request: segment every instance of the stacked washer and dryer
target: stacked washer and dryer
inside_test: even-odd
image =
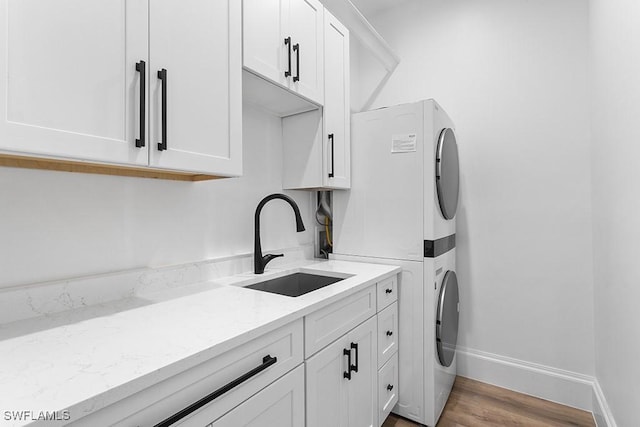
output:
[[[392,412],[425,425],[435,426],[449,396],[456,374],[456,350],[459,308],[455,239],[459,184],[458,152],[453,123],[442,108],[433,99],[360,113],[352,115],[352,184],[350,192],[334,192],[333,208],[334,232],[334,257],[340,259],[398,265],[402,267],[399,283],[399,401]]]

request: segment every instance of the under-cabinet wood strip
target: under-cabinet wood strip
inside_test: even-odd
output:
[[[47,158],[41,158],[4,154],[0,154],[0,166],[8,167],[34,169],[58,171],[95,174],[122,176],[184,181],[199,181],[216,179],[221,178],[217,176],[155,169],[143,167],[134,167],[84,162]]]
[[[498,387],[458,376],[448,402],[438,423],[438,427],[508,426],[538,427],[565,426],[594,427],[595,424],[591,413]],[[417,427],[417,424],[392,414],[384,423],[382,427]]]

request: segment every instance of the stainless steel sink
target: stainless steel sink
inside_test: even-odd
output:
[[[293,297],[297,297],[340,281],[345,279],[334,277],[304,273],[296,273],[289,275],[273,279],[247,286],[247,288]]]

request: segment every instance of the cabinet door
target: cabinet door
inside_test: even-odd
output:
[[[146,148],[136,148],[134,140],[140,136],[139,106],[141,78],[135,67],[138,61],[148,62],[148,8],[146,0],[0,0],[0,20],[3,24],[0,36],[0,150],[21,154],[28,154],[116,163],[147,165],[148,153]]]
[[[312,101],[322,105],[324,100],[324,46],[323,34],[324,8],[318,0],[291,0],[290,25],[293,44],[293,75],[291,79],[290,87],[296,92]]]
[[[151,131],[152,143],[150,161],[151,166],[168,169],[206,173],[223,176],[241,175],[242,162],[241,119],[242,112],[241,79],[241,2],[236,0],[155,0],[150,3],[150,53]],[[166,70],[166,77],[163,81],[158,74],[159,70]],[[163,123],[163,107],[166,103],[166,123]],[[166,93],[163,97],[163,84],[166,84]],[[166,140],[165,148],[158,144]]]
[[[283,150],[283,189],[294,189],[317,188],[322,186],[323,178],[322,136],[324,132],[321,109],[282,118]]]
[[[344,373],[348,371],[348,359],[344,352],[349,349],[349,341],[346,335],[316,354],[305,362],[306,368],[306,389],[307,427],[344,427],[348,426],[348,379],[344,377]]]
[[[348,334],[349,342],[357,345],[357,357],[355,357],[355,363],[357,367],[357,372],[352,372],[352,378],[348,385],[348,399],[349,403],[348,420],[349,427],[377,427],[378,410],[377,401],[377,317],[374,316],[353,330]]]
[[[289,0],[243,0],[243,66],[252,71],[284,86],[288,86],[290,78],[285,75],[285,71],[289,70],[289,50],[291,46],[285,43],[285,38],[290,37],[289,29],[287,25],[289,20]]]
[[[325,41],[325,98],[324,103],[325,145],[326,149],[324,151],[326,168],[325,173],[327,188],[350,189],[350,117],[349,84],[350,80],[349,63],[349,34],[347,29],[327,11],[325,11],[325,29],[324,33]]]
[[[304,426],[304,368],[301,364],[294,370],[261,391],[207,427],[263,427],[267,426],[290,427]]]

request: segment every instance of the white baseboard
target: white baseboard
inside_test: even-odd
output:
[[[592,410],[597,427],[617,427],[617,425],[598,381],[596,380],[593,385]]]
[[[457,371],[458,375],[519,392],[587,411],[592,412],[597,427],[618,427],[602,390],[596,378],[586,375],[499,355],[467,348],[457,347]]]
[[[512,390],[587,411],[593,411],[594,377],[494,354],[471,349],[458,347],[457,356],[457,367],[458,375]]]

